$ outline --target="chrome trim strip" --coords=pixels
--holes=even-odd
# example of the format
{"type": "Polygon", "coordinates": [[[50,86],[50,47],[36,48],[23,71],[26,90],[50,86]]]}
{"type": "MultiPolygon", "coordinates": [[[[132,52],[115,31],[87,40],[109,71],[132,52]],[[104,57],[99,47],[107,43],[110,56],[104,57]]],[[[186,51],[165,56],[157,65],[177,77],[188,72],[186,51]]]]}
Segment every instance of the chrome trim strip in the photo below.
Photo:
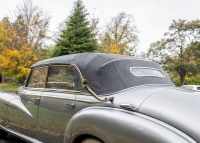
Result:
{"type": "Polygon", "coordinates": [[[77,99],[76,100],[76,101],[90,104],[101,103],[101,102],[89,100],[77,99]]]}
{"type": "Polygon", "coordinates": [[[27,87],[23,87],[23,90],[34,91],[39,91],[43,92],[44,88],[39,88],[27,87]]]}
{"type": "Polygon", "coordinates": [[[120,108],[121,107],[128,110],[137,111],[138,108],[135,106],[131,104],[120,104],[120,108]]]}
{"type": "Polygon", "coordinates": [[[35,139],[25,135],[17,132],[10,129],[8,129],[0,125],[0,128],[6,132],[15,136],[27,142],[39,143],[43,143],[35,139]]]}
{"type": "Polygon", "coordinates": [[[56,89],[46,88],[42,91],[45,92],[49,92],[62,93],[66,93],[73,94],[77,92],[73,90],[60,89],[56,89]]]}
{"type": "Polygon", "coordinates": [[[92,95],[86,92],[79,91],[75,90],[71,90],[61,89],[57,89],[45,88],[43,92],[49,92],[62,93],[66,93],[80,95],[87,95],[91,96],[92,95]]]}
{"type": "Polygon", "coordinates": [[[120,60],[138,60],[145,61],[149,61],[150,60],[140,59],[135,58],[137,59],[129,58],[125,58],[127,59],[117,59],[109,61],[100,66],[100,68],[101,68],[106,65],[112,62],[120,60]]]}
{"type": "Polygon", "coordinates": [[[170,86],[175,87],[175,85],[169,84],[147,84],[143,85],[140,85],[131,87],[121,90],[117,91],[112,93],[99,95],[100,96],[108,96],[122,92],[128,90],[135,88],[139,88],[145,86],[170,86]]]}
{"type": "MultiPolygon", "coordinates": [[[[76,101],[76,99],[74,98],[65,97],[57,96],[53,96],[43,95],[42,97],[50,98],[59,99],[65,100],[76,101]]],[[[74,95],[74,97],[75,97],[75,96],[74,95]]]]}

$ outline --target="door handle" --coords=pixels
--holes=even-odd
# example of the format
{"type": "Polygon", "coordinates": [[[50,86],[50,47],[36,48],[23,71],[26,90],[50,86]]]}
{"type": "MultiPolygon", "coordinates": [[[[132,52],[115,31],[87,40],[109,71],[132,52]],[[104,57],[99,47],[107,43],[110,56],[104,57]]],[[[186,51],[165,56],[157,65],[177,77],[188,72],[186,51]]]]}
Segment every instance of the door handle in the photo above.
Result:
{"type": "Polygon", "coordinates": [[[72,107],[76,106],[75,105],[74,103],[65,103],[65,105],[72,107]]]}
{"type": "Polygon", "coordinates": [[[39,98],[34,98],[34,100],[39,101],[41,99],[39,98]]]}

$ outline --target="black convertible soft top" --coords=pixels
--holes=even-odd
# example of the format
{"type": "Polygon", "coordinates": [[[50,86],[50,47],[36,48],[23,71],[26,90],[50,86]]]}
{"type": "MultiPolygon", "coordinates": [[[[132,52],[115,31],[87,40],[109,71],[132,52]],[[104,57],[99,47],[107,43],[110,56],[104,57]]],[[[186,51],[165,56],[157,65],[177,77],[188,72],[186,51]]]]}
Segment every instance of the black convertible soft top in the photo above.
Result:
{"type": "MultiPolygon", "coordinates": [[[[135,58],[131,56],[118,55],[114,54],[92,53],[80,53],[82,54],[77,54],[61,56],[40,61],[34,64],[31,68],[34,68],[47,65],[57,64],[61,65],[68,64],[75,64],[80,70],[83,76],[87,81],[89,86],[96,94],[100,95],[104,94],[108,94],[122,90],[130,87],[148,84],[166,84],[175,85],[171,81],[166,75],[161,66],[153,62],[147,60],[135,58]],[[130,68],[133,67],[137,67],[157,69],[163,73],[165,77],[147,76],[135,76],[131,73],[130,68]]],[[[75,71],[75,78],[76,90],[84,91],[84,90],[80,83],[79,75],[75,71]]]]}

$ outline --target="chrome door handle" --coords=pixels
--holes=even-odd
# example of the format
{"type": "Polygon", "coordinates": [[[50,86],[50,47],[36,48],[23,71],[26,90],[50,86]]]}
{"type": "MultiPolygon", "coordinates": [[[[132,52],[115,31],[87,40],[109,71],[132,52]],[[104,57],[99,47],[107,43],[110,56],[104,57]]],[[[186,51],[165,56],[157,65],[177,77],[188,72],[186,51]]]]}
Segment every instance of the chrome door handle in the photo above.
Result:
{"type": "Polygon", "coordinates": [[[41,99],[39,98],[34,98],[34,100],[39,101],[41,99]]]}
{"type": "Polygon", "coordinates": [[[74,103],[65,103],[65,105],[72,107],[76,106],[75,105],[74,103]]]}

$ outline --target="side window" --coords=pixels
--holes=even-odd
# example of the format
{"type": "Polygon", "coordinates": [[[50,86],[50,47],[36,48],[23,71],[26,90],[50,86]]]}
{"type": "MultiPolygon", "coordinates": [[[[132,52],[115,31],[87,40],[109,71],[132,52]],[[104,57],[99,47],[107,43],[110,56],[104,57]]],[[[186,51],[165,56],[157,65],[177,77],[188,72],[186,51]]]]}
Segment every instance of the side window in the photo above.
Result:
{"type": "Polygon", "coordinates": [[[41,68],[37,68],[32,71],[30,78],[28,82],[27,87],[40,88],[45,88],[46,77],[47,73],[47,67],[43,67],[41,68]]]}
{"type": "Polygon", "coordinates": [[[74,68],[70,66],[51,66],[50,68],[49,66],[48,80],[47,84],[47,88],[60,89],[74,90],[74,68]]]}

